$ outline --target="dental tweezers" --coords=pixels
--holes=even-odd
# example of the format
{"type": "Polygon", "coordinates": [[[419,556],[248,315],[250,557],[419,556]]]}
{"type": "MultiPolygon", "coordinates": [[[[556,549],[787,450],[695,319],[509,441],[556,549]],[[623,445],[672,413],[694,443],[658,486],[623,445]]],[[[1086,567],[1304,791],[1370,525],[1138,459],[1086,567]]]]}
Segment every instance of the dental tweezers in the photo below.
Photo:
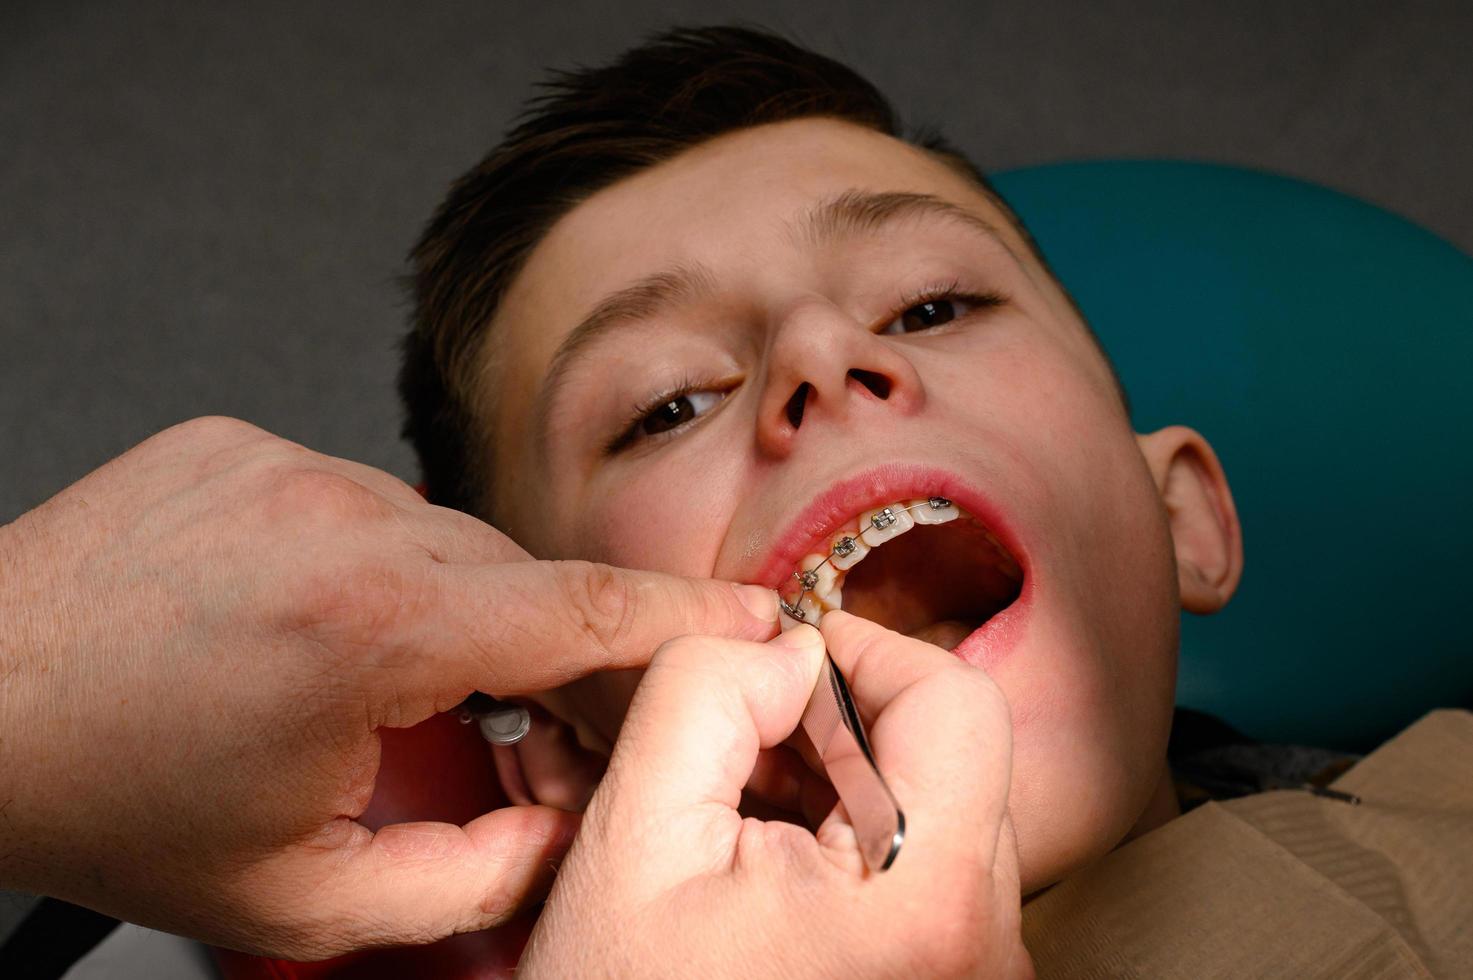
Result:
{"type": "Polygon", "coordinates": [[[877,766],[847,683],[832,658],[826,654],[819,679],[802,716],[801,725],[816,750],[830,781],[844,805],[866,864],[872,872],[884,871],[891,866],[899,852],[905,833],[904,815],[877,766]]]}

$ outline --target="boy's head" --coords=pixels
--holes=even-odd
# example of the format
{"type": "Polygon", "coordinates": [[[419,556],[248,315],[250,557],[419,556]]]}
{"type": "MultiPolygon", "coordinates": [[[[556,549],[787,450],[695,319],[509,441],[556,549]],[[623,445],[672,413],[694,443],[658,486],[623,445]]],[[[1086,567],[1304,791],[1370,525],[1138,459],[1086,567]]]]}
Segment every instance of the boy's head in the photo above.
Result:
{"type": "MultiPolygon", "coordinates": [[[[1174,685],[1178,610],[1214,611],[1234,590],[1242,559],[1232,502],[1211,449],[1190,429],[1135,435],[1110,363],[1017,221],[971,166],[937,139],[905,142],[883,97],[846,68],[762,33],[721,29],[675,33],[626,55],[610,68],[565,77],[499,149],[457,184],[415,252],[418,309],[401,384],[432,499],[486,515],[538,557],[575,558],[786,587],[800,563],[873,507],[937,495],[955,500],[972,518],[914,530],[874,549],[844,582],[844,608],[929,639],[986,668],[1010,698],[1016,734],[1012,803],[1026,890],[1035,889],[1119,842],[1161,792],[1174,685]]],[[[582,685],[571,697],[606,734],[617,724],[629,686],[606,676],[582,685]]]]}

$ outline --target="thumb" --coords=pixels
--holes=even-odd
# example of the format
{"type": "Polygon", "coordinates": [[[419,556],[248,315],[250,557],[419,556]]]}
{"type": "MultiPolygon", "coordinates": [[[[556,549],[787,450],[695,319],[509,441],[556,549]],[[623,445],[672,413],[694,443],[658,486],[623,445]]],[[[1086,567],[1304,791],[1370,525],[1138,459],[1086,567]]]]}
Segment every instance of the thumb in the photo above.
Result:
{"type": "Polygon", "coordinates": [[[393,823],[373,832],[353,823],[352,841],[346,846],[310,852],[311,858],[294,866],[291,877],[299,881],[298,893],[311,905],[300,911],[305,923],[291,931],[299,936],[290,953],[310,960],[366,947],[427,943],[453,934],[483,930],[507,921],[525,904],[545,897],[560,861],[577,832],[580,816],[543,806],[517,806],[496,810],[461,826],[437,822],[393,823]]]}
{"type": "Polygon", "coordinates": [[[488,690],[504,696],[545,691],[596,671],[646,666],[651,652],[670,638],[694,634],[766,640],[778,627],[777,594],[762,587],[625,569],[582,561],[532,561],[484,565],[438,565],[430,597],[399,626],[406,632],[394,640],[417,652],[408,668],[414,688],[440,693],[450,688],[488,690]]]}
{"type": "Polygon", "coordinates": [[[743,823],[736,811],[760,750],[777,745],[795,730],[816,682],[824,654],[821,636],[810,626],[799,626],[765,644],[714,637],[682,637],[659,648],[631,703],[605,777],[591,801],[573,860],[592,861],[640,892],[657,893],[730,861],[743,823]]]}

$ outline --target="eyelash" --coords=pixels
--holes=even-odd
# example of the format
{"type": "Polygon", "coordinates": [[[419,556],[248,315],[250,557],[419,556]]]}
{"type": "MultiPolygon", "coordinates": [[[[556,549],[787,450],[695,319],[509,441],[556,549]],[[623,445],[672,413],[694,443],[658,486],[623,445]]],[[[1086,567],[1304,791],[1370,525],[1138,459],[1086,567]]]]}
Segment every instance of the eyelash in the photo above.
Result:
{"type": "MultiPolygon", "coordinates": [[[[726,382],[711,378],[699,378],[688,376],[674,386],[656,393],[638,404],[630,411],[618,434],[604,449],[605,455],[614,455],[638,442],[652,442],[676,435],[688,428],[690,423],[657,434],[640,436],[638,428],[652,412],[670,402],[694,393],[715,388],[726,382]]],[[[906,295],[883,321],[881,330],[915,307],[944,300],[958,300],[980,310],[996,308],[1007,304],[1007,297],[994,290],[978,293],[964,291],[959,280],[954,279],[946,282],[932,284],[906,295]]]]}
{"type": "Polygon", "coordinates": [[[605,455],[613,455],[629,447],[636,442],[654,442],[677,434],[687,428],[688,424],[654,435],[639,435],[638,428],[652,412],[670,402],[697,392],[721,387],[730,381],[708,377],[698,377],[688,375],[673,387],[660,391],[637,404],[629,413],[617,436],[604,449],[605,455]]]}
{"type": "Polygon", "coordinates": [[[905,296],[897,307],[887,317],[882,325],[881,330],[915,307],[943,300],[959,300],[974,307],[978,310],[993,309],[1006,305],[1008,301],[1007,297],[999,291],[989,290],[979,293],[972,293],[965,290],[958,278],[926,286],[905,296]]]}

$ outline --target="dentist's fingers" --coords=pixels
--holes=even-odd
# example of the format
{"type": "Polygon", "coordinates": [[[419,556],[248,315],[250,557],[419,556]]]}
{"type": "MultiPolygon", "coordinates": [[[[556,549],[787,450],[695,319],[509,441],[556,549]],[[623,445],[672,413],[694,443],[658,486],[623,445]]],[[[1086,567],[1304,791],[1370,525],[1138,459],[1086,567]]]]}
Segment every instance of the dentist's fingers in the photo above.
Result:
{"type": "Polygon", "coordinates": [[[531,724],[525,736],[513,746],[492,745],[492,753],[503,788],[512,801],[520,805],[535,803],[575,812],[584,810],[606,768],[607,758],[580,745],[572,728],[535,704],[523,704],[531,718],[531,724]]]}
{"type": "MultiPolygon", "coordinates": [[[[906,840],[895,869],[915,866],[919,857],[941,855],[960,857],[969,849],[988,867],[999,857],[999,840],[1007,807],[1012,761],[1012,728],[1006,697],[984,672],[966,664],[944,650],[840,611],[824,615],[821,627],[830,654],[847,678],[862,715],[873,720],[868,733],[877,762],[906,815],[906,840]]],[[[1016,874],[1016,854],[1003,857],[1004,873],[1016,874]]]]}
{"type": "Polygon", "coordinates": [[[491,525],[463,512],[419,501],[405,507],[400,518],[412,540],[435,561],[448,564],[496,564],[534,561],[533,557],[509,537],[491,525]]]}
{"type": "Polygon", "coordinates": [[[686,637],[664,644],[654,656],[630,706],[606,774],[585,815],[586,836],[576,845],[617,857],[621,867],[638,869],[637,880],[625,883],[651,895],[701,874],[710,873],[732,860],[743,822],[736,810],[760,749],[775,746],[795,729],[817,679],[823,655],[822,641],[815,629],[803,625],[765,644],[736,642],[707,637],[686,637]]]}
{"type": "Polygon", "coordinates": [[[577,815],[539,806],[498,809],[463,826],[432,822],[390,824],[372,833],[356,823],[342,821],[338,839],[280,861],[277,871],[291,893],[278,896],[280,905],[239,911],[257,916],[267,928],[277,915],[284,916],[282,934],[268,936],[267,947],[301,959],[317,959],[364,947],[423,943],[457,933],[476,931],[502,924],[550,888],[558,863],[574,839],[580,821],[577,815]]]}
{"type": "Polygon", "coordinates": [[[477,689],[503,696],[544,691],[599,670],[645,666],[655,648],[672,637],[694,635],[765,641],[777,632],[776,593],[761,587],[626,569],[583,561],[515,561],[501,564],[436,564],[421,570],[411,606],[400,609],[392,645],[414,653],[400,662],[415,690],[434,695],[437,701],[477,689]]]}
{"type": "Polygon", "coordinates": [[[819,764],[811,764],[789,743],[759,753],[746,788],[749,797],[797,817],[801,816],[808,827],[817,828],[834,806],[837,796],[819,764]]]}
{"type": "Polygon", "coordinates": [[[1029,976],[1031,966],[1021,942],[1016,850],[1005,808],[1009,767],[1006,743],[991,742],[979,754],[976,742],[1007,708],[987,679],[936,648],[834,612],[822,620],[837,660],[860,680],[852,686],[873,722],[871,742],[907,813],[907,839],[895,864],[881,875],[865,869],[839,804],[817,836],[786,822],[741,818],[734,808],[748,775],[791,794],[793,783],[772,770],[753,772],[758,750],[793,731],[824,664],[818,632],[805,624],[764,645],[709,638],[678,640],[658,653],[632,704],[606,777],[596,793],[522,962],[527,977],[586,974],[590,949],[607,975],[641,975],[651,970],[701,976],[735,975],[754,962],[768,963],[772,975],[815,976],[858,972],[876,976],[1029,976]]]}

